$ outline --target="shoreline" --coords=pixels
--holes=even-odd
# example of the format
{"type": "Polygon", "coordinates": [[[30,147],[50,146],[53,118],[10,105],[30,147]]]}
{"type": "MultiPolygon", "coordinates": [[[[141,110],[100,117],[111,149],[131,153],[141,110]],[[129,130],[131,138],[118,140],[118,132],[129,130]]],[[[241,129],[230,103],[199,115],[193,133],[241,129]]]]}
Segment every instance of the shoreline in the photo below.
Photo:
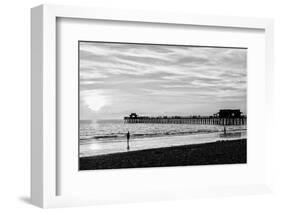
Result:
{"type": "Polygon", "coordinates": [[[132,151],[119,153],[107,154],[79,158],[79,170],[93,170],[108,169],[131,168],[165,167],[173,166],[204,165],[227,164],[238,164],[247,162],[247,139],[237,139],[233,140],[219,140],[215,142],[196,144],[174,146],[132,151]]]}
{"type": "MultiPolygon", "coordinates": [[[[196,134],[184,135],[172,136],[144,138],[131,138],[130,143],[130,151],[138,151],[157,148],[162,148],[166,147],[187,145],[196,144],[212,143],[212,142],[224,140],[233,140],[247,138],[247,131],[242,131],[230,132],[230,130],[227,134],[215,132],[213,133],[196,134]]],[[[84,143],[80,143],[80,151],[79,153],[80,157],[88,157],[101,155],[108,154],[112,154],[116,153],[127,152],[126,147],[126,141],[124,138],[123,140],[117,141],[106,140],[102,141],[96,140],[90,140],[84,143]]]]}

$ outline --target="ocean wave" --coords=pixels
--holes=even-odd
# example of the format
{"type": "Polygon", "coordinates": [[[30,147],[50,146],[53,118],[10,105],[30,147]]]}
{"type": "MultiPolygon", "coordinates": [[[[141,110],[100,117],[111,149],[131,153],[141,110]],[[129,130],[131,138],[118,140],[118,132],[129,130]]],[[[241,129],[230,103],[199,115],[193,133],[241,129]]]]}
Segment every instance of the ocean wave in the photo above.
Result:
{"type": "MultiPolygon", "coordinates": [[[[131,133],[131,139],[136,138],[146,138],[159,137],[172,136],[176,136],[192,134],[205,134],[218,132],[223,132],[223,130],[217,129],[198,129],[196,130],[192,129],[194,130],[184,131],[169,131],[165,132],[149,133],[131,133]]],[[[112,133],[104,135],[88,135],[86,136],[80,135],[80,140],[84,141],[87,140],[95,139],[96,140],[106,140],[104,139],[111,140],[122,140],[126,139],[126,132],[122,133],[118,132],[120,133],[112,133]]],[[[247,129],[245,128],[241,128],[243,129],[235,129],[227,130],[233,132],[238,131],[242,131],[247,129]]]]}

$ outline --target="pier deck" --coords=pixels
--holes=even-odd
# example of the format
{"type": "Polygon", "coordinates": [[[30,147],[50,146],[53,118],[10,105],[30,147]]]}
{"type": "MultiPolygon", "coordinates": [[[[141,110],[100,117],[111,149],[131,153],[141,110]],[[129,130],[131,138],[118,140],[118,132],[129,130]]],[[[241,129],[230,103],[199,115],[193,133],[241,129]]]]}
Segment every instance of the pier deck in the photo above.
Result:
{"type": "Polygon", "coordinates": [[[246,125],[247,123],[247,118],[245,115],[241,115],[241,114],[240,110],[220,110],[220,112],[215,114],[213,115],[215,116],[163,116],[153,117],[143,116],[139,116],[135,113],[132,113],[130,116],[124,117],[124,122],[127,123],[147,123],[168,124],[195,124],[216,125],[246,125]]]}

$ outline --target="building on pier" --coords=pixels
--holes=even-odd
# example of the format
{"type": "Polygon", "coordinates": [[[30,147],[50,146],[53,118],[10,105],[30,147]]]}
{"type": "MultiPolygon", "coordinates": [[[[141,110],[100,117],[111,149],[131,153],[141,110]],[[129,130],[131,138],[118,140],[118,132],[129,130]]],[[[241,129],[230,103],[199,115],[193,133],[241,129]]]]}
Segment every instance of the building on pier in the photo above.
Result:
{"type": "Polygon", "coordinates": [[[223,109],[218,112],[219,113],[214,114],[214,117],[225,118],[240,118],[242,114],[242,112],[238,109],[223,109]]]}

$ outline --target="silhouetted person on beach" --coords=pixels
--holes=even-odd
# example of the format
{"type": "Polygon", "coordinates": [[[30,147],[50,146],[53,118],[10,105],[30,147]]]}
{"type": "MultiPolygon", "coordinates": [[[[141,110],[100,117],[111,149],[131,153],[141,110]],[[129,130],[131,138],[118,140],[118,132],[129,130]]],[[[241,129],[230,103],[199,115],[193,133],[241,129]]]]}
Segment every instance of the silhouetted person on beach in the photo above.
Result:
{"type": "Polygon", "coordinates": [[[130,136],[130,132],[128,131],[127,135],[126,133],[127,137],[127,150],[128,152],[130,148],[129,144],[130,136]]]}

